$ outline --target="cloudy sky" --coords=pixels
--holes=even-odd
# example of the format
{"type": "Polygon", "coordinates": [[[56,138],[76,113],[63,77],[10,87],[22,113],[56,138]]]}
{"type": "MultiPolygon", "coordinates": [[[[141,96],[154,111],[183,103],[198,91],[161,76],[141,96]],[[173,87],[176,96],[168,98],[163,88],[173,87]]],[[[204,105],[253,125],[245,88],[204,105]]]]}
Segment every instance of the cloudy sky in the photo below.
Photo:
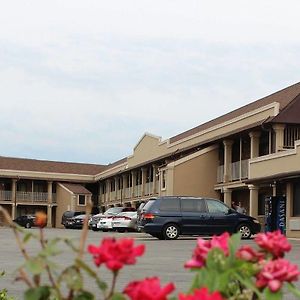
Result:
{"type": "Polygon", "coordinates": [[[130,155],[134,146],[146,131],[165,139],[205,122],[273,92],[300,81],[300,21],[299,17],[300,1],[253,0],[249,1],[181,0],[130,0],[88,1],[70,0],[32,1],[0,0],[0,98],[1,108],[0,155],[4,156],[106,164],[130,155]]]}

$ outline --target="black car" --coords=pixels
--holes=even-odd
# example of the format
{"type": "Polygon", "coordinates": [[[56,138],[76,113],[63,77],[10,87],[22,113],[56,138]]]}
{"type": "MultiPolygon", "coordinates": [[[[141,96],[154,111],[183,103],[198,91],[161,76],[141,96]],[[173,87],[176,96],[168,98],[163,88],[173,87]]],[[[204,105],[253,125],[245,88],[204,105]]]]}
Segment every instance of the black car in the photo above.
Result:
{"type": "Polygon", "coordinates": [[[16,223],[21,226],[26,228],[30,228],[35,225],[34,223],[35,219],[35,216],[31,215],[24,215],[20,216],[13,220],[16,223]]]}
{"type": "Polygon", "coordinates": [[[76,216],[85,214],[85,211],[65,211],[62,216],[61,224],[65,226],[65,228],[68,228],[67,221],[76,216]]]}
{"type": "Polygon", "coordinates": [[[86,214],[82,214],[75,216],[66,220],[66,222],[65,227],[67,228],[78,229],[82,229],[84,222],[84,221],[87,216],[86,214]]]}
{"type": "Polygon", "coordinates": [[[169,197],[162,197],[150,199],[143,208],[141,217],[138,222],[138,226],[140,230],[160,239],[177,239],[179,235],[209,235],[220,234],[226,231],[230,233],[240,232],[243,238],[250,238],[252,234],[258,233],[261,228],[258,220],[249,216],[241,214],[230,208],[220,201],[215,199],[191,197],[179,197],[171,196],[169,197]]]}

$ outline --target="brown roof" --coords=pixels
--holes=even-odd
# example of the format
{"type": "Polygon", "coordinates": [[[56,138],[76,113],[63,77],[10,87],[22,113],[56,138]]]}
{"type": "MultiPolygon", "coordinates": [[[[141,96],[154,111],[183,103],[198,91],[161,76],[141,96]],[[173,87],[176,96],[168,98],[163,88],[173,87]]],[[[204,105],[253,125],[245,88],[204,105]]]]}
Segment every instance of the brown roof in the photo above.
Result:
{"type": "Polygon", "coordinates": [[[284,109],[294,98],[300,94],[300,82],[293,85],[258,100],[226,114],[203,124],[188,130],[170,138],[170,143],[173,143],[197,133],[201,131],[222,123],[263,106],[264,106],[273,102],[277,102],[280,103],[280,111],[284,109]]]}
{"type": "Polygon", "coordinates": [[[271,122],[274,123],[284,123],[299,124],[300,122],[300,95],[299,95],[295,97],[293,101],[288,104],[278,115],[272,118],[271,122]]]}
{"type": "Polygon", "coordinates": [[[77,163],[61,162],[41,160],[32,159],[16,158],[6,157],[0,156],[0,169],[5,170],[28,171],[44,172],[55,173],[76,174],[83,175],[95,175],[105,170],[108,167],[104,165],[77,163]]]}
{"type": "Polygon", "coordinates": [[[69,190],[75,194],[93,194],[83,186],[79,184],[63,183],[60,184],[62,185],[69,190]]]}

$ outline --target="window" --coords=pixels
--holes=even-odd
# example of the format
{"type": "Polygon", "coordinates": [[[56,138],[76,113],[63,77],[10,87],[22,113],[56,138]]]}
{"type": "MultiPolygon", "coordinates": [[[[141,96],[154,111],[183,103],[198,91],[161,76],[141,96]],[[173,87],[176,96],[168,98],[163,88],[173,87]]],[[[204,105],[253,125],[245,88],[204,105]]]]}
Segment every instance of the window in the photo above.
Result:
{"type": "Polygon", "coordinates": [[[223,204],[220,202],[212,200],[206,199],[208,210],[211,213],[220,213],[225,214],[223,213],[228,213],[228,207],[223,204]]]}
{"type": "Polygon", "coordinates": [[[85,195],[79,195],[78,201],[78,205],[81,206],[85,206],[86,204],[86,199],[85,195]]]}
{"type": "Polygon", "coordinates": [[[296,182],[298,183],[294,183],[293,190],[292,208],[292,216],[297,217],[295,216],[300,216],[300,182],[296,182]]]}
{"type": "Polygon", "coordinates": [[[181,199],[181,208],[183,212],[204,212],[206,211],[205,206],[205,202],[204,200],[192,199],[181,199]]]}
{"type": "Polygon", "coordinates": [[[180,211],[180,203],[178,198],[174,198],[172,199],[165,199],[161,200],[160,206],[160,210],[163,211],[180,211]]]}

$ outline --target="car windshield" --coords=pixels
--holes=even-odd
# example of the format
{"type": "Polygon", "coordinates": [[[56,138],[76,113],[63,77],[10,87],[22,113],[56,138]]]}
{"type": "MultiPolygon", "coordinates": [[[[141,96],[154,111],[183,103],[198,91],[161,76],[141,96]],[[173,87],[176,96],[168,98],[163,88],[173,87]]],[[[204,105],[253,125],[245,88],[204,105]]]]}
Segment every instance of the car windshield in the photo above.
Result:
{"type": "Polygon", "coordinates": [[[112,207],[114,208],[109,208],[108,210],[104,212],[104,216],[105,215],[117,214],[122,211],[123,207],[112,207]]]}
{"type": "Polygon", "coordinates": [[[145,205],[142,209],[142,211],[145,211],[149,209],[156,200],[154,199],[151,200],[151,198],[145,205]]]}

